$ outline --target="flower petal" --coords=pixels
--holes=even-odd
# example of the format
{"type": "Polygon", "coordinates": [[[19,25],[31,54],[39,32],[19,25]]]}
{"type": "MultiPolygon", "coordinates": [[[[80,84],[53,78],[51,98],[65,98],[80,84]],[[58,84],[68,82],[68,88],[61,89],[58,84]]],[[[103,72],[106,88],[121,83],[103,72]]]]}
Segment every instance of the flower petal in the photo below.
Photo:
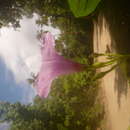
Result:
{"type": "Polygon", "coordinates": [[[84,69],[84,65],[82,64],[77,63],[73,61],[66,59],[62,56],[61,56],[55,51],[54,44],[55,43],[54,38],[51,34],[52,33],[47,33],[46,35],[45,33],[43,40],[44,48],[41,49],[42,58],[42,62],[41,69],[38,76],[37,81],[37,90],[40,97],[47,97],[48,94],[50,90],[52,81],[58,76],[66,74],[68,74],[81,71],[84,69]]]}

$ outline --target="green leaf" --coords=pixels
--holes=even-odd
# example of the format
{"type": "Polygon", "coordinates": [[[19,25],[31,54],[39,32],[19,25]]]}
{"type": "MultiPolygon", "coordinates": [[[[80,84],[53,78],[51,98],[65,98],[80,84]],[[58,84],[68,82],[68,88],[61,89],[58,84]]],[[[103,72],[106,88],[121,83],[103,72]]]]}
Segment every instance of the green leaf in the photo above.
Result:
{"type": "Polygon", "coordinates": [[[75,17],[79,17],[86,16],[90,14],[94,11],[101,0],[68,0],[69,5],[71,10],[75,16],[75,17]]]}

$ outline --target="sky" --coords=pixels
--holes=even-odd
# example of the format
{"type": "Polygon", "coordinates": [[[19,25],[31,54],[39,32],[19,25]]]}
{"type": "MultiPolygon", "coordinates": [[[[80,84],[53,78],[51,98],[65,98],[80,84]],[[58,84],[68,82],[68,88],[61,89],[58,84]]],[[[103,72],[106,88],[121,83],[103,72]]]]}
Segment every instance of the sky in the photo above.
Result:
{"type": "MultiPolygon", "coordinates": [[[[19,101],[23,103],[31,103],[36,94],[36,92],[35,88],[31,87],[27,81],[28,78],[30,78],[31,73],[37,74],[39,72],[41,63],[40,47],[41,41],[37,39],[37,31],[41,29],[35,22],[38,17],[35,13],[34,17],[30,19],[25,17],[23,17],[23,18],[20,22],[21,27],[17,29],[10,28],[4,27],[0,29],[0,101],[4,101],[15,102],[19,101]]],[[[51,23],[50,22],[49,26],[43,26],[42,29],[44,31],[50,31],[56,38],[60,33],[59,29],[51,27],[51,23]]]]}
{"type": "MultiPolygon", "coordinates": [[[[33,98],[37,95],[36,89],[31,86],[27,81],[27,79],[31,77],[29,76],[33,73],[36,74],[39,72],[41,63],[40,47],[41,41],[36,38],[37,36],[37,31],[41,29],[35,22],[38,17],[35,13],[34,17],[29,19],[30,18],[23,17],[23,18],[20,22],[21,27],[17,29],[10,28],[4,27],[0,29],[0,101],[7,101],[12,103],[19,102],[26,104],[29,103],[33,102],[33,98]]],[[[59,29],[51,27],[51,23],[49,23],[49,26],[43,26],[42,29],[44,31],[49,31],[56,37],[54,38],[58,38],[60,31],[59,29]]],[[[2,123],[1,125],[0,123],[0,130],[7,130],[9,126],[10,125],[6,123],[2,123]]]]}
{"type": "Polygon", "coordinates": [[[0,124],[0,130],[9,130],[9,124],[5,123],[1,123],[3,124],[0,124]]]}

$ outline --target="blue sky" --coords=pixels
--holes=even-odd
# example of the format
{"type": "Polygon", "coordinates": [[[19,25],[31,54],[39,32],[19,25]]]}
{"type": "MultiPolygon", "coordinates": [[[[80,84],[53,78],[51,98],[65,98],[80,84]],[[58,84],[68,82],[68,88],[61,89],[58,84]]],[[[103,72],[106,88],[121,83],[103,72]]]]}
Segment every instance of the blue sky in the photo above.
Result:
{"type": "Polygon", "coordinates": [[[28,77],[29,79],[31,75],[31,73],[38,73],[40,66],[40,51],[39,42],[36,38],[37,30],[39,29],[37,25],[35,24],[35,20],[36,18],[29,19],[25,17],[20,21],[21,27],[20,29],[14,30],[13,28],[9,28],[3,27],[0,31],[0,101],[4,101],[15,102],[20,101],[18,102],[27,103],[32,102],[33,98],[36,94],[36,90],[29,85],[27,81],[28,77]]]}
{"type": "MultiPolygon", "coordinates": [[[[38,16],[34,14],[34,17],[30,19],[23,17],[23,18],[20,22],[21,27],[19,29],[15,30],[11,28],[4,27],[0,29],[0,101],[8,101],[12,103],[17,102],[25,103],[26,104],[32,102],[36,94],[36,90],[29,85],[27,81],[28,77],[29,79],[32,73],[36,74],[39,72],[41,63],[40,42],[42,42],[37,39],[37,31],[41,29],[44,31],[50,31],[57,38],[58,34],[60,34],[60,30],[56,28],[51,27],[51,23],[50,22],[48,27],[46,25],[41,28],[42,27],[37,26],[35,22],[38,17],[38,16]]],[[[0,124],[0,130],[7,130],[8,126],[10,126],[6,123],[2,123],[4,124],[0,124]]]]}
{"type": "Polygon", "coordinates": [[[13,103],[19,101],[23,103],[27,103],[31,102],[33,98],[35,95],[35,93],[31,86],[27,83],[23,82],[17,83],[14,77],[12,71],[8,69],[6,65],[2,59],[1,57],[0,60],[0,101],[8,101],[13,103]]]}
{"type": "Polygon", "coordinates": [[[39,72],[41,63],[40,42],[42,42],[37,39],[37,31],[41,29],[43,29],[43,31],[50,31],[53,35],[57,35],[61,32],[59,30],[51,27],[51,22],[49,26],[43,26],[42,28],[38,26],[35,22],[38,17],[38,16],[34,14],[34,17],[30,19],[23,17],[23,18],[20,22],[21,27],[16,30],[12,28],[8,28],[4,27],[0,29],[0,100],[5,101],[15,102],[18,101],[25,103],[31,102],[33,98],[36,94],[36,90],[30,86],[27,82],[27,79],[31,77],[31,73],[37,74],[39,72]]]}
{"type": "MultiPolygon", "coordinates": [[[[12,70],[9,70],[4,62],[4,61],[0,56],[0,101],[7,101],[12,103],[19,102],[26,104],[27,104],[33,101],[33,96],[34,98],[36,94],[30,85],[24,82],[21,82],[17,83],[14,77],[13,72],[10,71],[12,70]]],[[[0,125],[0,130],[8,130],[9,126],[9,124],[7,123],[3,123],[1,124],[0,125]]]]}

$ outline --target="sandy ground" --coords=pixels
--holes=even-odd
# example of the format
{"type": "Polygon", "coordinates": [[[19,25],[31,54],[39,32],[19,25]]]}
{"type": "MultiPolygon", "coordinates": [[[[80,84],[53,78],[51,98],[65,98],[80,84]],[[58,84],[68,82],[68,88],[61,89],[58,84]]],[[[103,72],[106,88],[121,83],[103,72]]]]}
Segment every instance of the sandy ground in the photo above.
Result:
{"type": "MultiPolygon", "coordinates": [[[[124,76],[121,71],[121,70],[117,69],[119,70],[114,70],[108,74],[102,79],[101,80],[101,88],[103,91],[104,95],[104,99],[106,111],[106,126],[105,130],[127,130],[129,125],[130,125],[130,89],[128,88],[128,84],[125,80],[124,76]]],[[[113,42],[114,42],[110,35],[108,25],[107,27],[107,22],[104,17],[99,17],[99,20],[96,22],[94,22],[94,40],[93,38],[94,44],[94,52],[100,53],[104,53],[105,51],[109,49],[109,51],[114,51],[114,49],[112,46],[113,42]]],[[[104,61],[106,59],[102,58],[97,59],[100,61],[104,61]]],[[[102,71],[103,71],[103,69],[99,70],[102,71]]],[[[104,69],[106,69],[105,67],[104,69]]]]}

